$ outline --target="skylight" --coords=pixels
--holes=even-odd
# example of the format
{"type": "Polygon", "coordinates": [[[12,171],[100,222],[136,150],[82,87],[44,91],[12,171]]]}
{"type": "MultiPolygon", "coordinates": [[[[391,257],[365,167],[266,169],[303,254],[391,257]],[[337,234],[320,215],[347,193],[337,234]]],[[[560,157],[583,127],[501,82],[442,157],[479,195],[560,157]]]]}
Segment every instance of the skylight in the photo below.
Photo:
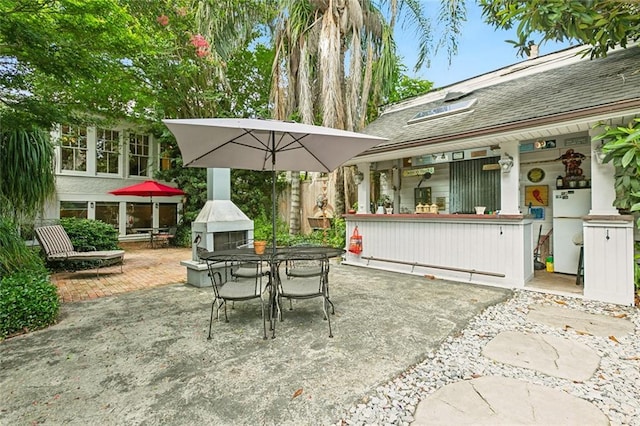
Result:
{"type": "Polygon", "coordinates": [[[440,117],[459,113],[470,110],[472,106],[476,103],[477,99],[476,98],[444,105],[424,111],[419,112],[406,123],[408,124],[412,124],[440,117]]]}

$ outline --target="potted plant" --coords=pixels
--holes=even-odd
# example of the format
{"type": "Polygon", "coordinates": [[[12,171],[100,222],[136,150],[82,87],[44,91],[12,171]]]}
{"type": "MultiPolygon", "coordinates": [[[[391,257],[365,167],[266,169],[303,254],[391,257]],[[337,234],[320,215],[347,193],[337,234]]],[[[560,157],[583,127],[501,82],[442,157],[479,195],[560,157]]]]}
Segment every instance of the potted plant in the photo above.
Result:
{"type": "Polygon", "coordinates": [[[356,201],[348,211],[349,214],[355,214],[357,211],[358,207],[358,203],[356,201]]]}
{"type": "Polygon", "coordinates": [[[260,255],[264,254],[268,239],[269,239],[269,233],[264,226],[260,227],[254,228],[254,239],[253,244],[255,253],[260,255]]]}
{"type": "Polygon", "coordinates": [[[392,205],[392,201],[391,197],[387,194],[381,194],[379,199],[378,202],[378,209],[376,213],[382,214],[386,213],[389,214],[393,211],[392,205]]]}

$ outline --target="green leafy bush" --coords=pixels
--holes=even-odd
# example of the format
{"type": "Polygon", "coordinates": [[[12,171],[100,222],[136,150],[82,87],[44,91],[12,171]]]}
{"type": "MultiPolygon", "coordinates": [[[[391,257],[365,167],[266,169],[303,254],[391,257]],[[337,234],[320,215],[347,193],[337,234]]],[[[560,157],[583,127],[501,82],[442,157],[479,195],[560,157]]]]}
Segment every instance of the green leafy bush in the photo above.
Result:
{"type": "Polygon", "coordinates": [[[118,231],[112,226],[104,222],[98,220],[94,220],[73,218],[63,218],[60,222],[67,233],[77,251],[86,251],[95,247],[96,250],[109,250],[118,249],[118,231]]]}
{"type": "MultiPolygon", "coordinates": [[[[94,220],[74,218],[64,218],[59,221],[68,235],[74,247],[78,251],[111,250],[118,249],[118,232],[114,227],[99,220],[94,220]]],[[[70,262],[48,262],[48,267],[53,270],[81,270],[95,268],[99,261],[92,261],[80,262],[76,261],[70,262]]]]}
{"type": "Polygon", "coordinates": [[[191,247],[191,236],[192,238],[191,230],[191,226],[183,222],[178,226],[175,237],[169,242],[178,247],[191,247]]]}
{"type": "Polygon", "coordinates": [[[346,232],[346,224],[344,219],[337,217],[332,219],[330,227],[324,230],[315,230],[308,235],[302,237],[303,242],[313,244],[330,246],[338,248],[345,248],[346,232]]]}
{"type": "Polygon", "coordinates": [[[60,304],[56,287],[49,280],[46,274],[26,270],[5,276],[0,280],[0,340],[13,334],[31,331],[46,327],[54,323],[57,318],[60,304]]]}

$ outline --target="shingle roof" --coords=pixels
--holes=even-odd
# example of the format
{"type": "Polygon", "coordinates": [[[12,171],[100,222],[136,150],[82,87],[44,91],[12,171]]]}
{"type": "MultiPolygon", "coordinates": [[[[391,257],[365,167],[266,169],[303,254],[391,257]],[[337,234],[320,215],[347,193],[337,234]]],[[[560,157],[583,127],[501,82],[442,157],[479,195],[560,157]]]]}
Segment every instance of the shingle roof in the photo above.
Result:
{"type": "Polygon", "coordinates": [[[417,113],[444,105],[444,91],[441,99],[385,113],[367,127],[365,133],[386,137],[389,141],[377,146],[374,150],[400,149],[404,146],[431,139],[457,135],[503,125],[548,117],[599,106],[607,106],[621,101],[640,100],[640,47],[635,46],[610,53],[607,57],[591,60],[586,59],[556,68],[544,70],[532,75],[525,76],[478,89],[455,101],[477,98],[473,111],[450,115],[407,125],[408,121],[417,113]]]}

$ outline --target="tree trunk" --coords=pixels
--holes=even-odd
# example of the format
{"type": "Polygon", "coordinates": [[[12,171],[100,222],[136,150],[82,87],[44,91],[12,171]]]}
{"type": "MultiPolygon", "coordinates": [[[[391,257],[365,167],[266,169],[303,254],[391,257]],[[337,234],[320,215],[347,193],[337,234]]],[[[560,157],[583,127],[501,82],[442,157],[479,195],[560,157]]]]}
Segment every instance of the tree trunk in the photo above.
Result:
{"type": "Polygon", "coordinates": [[[290,208],[289,231],[290,235],[295,235],[299,234],[301,229],[300,210],[300,171],[291,171],[291,199],[290,208]]]}

